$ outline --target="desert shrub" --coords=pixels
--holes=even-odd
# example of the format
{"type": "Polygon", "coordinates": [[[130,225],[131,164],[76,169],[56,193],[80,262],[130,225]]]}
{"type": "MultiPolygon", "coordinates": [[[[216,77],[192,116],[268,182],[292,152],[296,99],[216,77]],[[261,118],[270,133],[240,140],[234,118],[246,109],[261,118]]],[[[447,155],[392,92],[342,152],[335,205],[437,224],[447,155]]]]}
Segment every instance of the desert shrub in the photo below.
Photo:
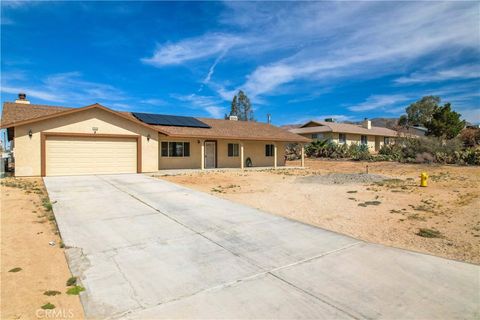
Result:
{"type": "Polygon", "coordinates": [[[297,143],[291,143],[286,145],[286,153],[285,151],[286,159],[289,160],[297,160],[301,158],[301,145],[297,143]]]}
{"type": "Polygon", "coordinates": [[[480,147],[476,147],[478,148],[470,148],[460,151],[455,152],[452,161],[454,163],[468,165],[480,165],[480,147]]]}
{"type": "Polygon", "coordinates": [[[77,281],[77,277],[73,276],[71,277],[68,279],[67,278],[66,285],[68,286],[72,286],[76,285],[77,281]]]}
{"type": "Polygon", "coordinates": [[[468,148],[475,147],[480,145],[480,129],[478,128],[465,128],[460,134],[460,138],[466,148],[468,148]]]}
{"type": "Polygon", "coordinates": [[[373,157],[370,153],[368,146],[363,144],[358,145],[356,144],[351,144],[349,148],[350,154],[352,159],[357,160],[369,160],[373,157]]]}
{"type": "Polygon", "coordinates": [[[464,142],[460,137],[448,140],[434,137],[426,137],[414,138],[406,137],[404,138],[398,138],[394,144],[384,145],[380,148],[378,154],[374,155],[370,153],[367,145],[357,144],[353,143],[349,145],[345,144],[337,144],[328,140],[321,140],[315,141],[308,145],[305,150],[307,156],[312,157],[318,157],[338,159],[343,158],[349,158],[354,160],[373,161],[397,161],[402,162],[425,163],[459,164],[462,165],[480,165],[480,147],[464,148],[464,142]]]}
{"type": "Polygon", "coordinates": [[[399,161],[403,158],[402,147],[400,144],[396,143],[392,144],[385,144],[381,147],[377,156],[376,155],[376,159],[385,159],[379,161],[390,161],[392,160],[399,161]]]}

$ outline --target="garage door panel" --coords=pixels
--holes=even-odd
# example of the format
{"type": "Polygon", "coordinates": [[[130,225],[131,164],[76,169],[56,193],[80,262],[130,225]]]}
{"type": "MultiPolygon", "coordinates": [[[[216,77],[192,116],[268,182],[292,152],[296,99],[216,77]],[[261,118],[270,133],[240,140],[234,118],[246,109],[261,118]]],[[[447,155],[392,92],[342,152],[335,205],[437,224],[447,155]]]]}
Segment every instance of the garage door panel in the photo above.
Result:
{"type": "Polygon", "coordinates": [[[125,173],[133,173],[137,172],[137,142],[135,138],[122,138],[88,137],[47,136],[45,149],[46,175],[69,175],[92,174],[125,173]]]}

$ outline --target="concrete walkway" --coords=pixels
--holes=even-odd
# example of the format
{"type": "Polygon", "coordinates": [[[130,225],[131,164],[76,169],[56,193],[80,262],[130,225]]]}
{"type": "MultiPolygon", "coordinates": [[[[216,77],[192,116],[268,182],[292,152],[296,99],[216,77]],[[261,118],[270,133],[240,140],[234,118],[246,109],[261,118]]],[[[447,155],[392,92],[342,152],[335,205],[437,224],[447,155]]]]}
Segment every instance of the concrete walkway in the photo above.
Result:
{"type": "Polygon", "coordinates": [[[472,319],[479,316],[479,267],[473,265],[363,242],[331,232],[265,213],[255,209],[143,175],[108,175],[102,176],[47,177],[45,181],[64,242],[67,247],[67,256],[72,272],[79,277],[86,290],[80,295],[88,318],[156,319],[160,318],[311,319],[315,318],[364,319],[376,318],[393,319],[472,319]]]}

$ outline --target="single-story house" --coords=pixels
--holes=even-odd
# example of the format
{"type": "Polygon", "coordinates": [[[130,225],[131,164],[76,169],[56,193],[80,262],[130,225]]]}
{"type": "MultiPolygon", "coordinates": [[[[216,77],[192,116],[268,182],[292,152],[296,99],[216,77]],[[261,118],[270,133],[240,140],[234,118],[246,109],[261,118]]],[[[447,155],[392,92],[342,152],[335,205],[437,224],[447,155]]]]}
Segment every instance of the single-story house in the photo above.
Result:
{"type": "Polygon", "coordinates": [[[99,104],[76,108],[30,104],[24,95],[19,95],[19,100],[4,103],[0,128],[6,129],[13,148],[16,176],[39,176],[153,172],[163,169],[243,168],[247,166],[266,167],[277,167],[285,164],[284,151],[287,143],[309,143],[309,139],[266,123],[174,116],[116,111],[99,104]]]}
{"type": "Polygon", "coordinates": [[[288,131],[315,140],[329,140],[339,144],[363,144],[368,146],[369,150],[373,151],[377,151],[383,146],[381,145],[392,143],[395,138],[400,135],[397,131],[382,127],[376,127],[371,125],[371,120],[365,119],[361,125],[343,123],[339,123],[331,121],[317,121],[311,120],[297,128],[293,128],[288,131]]]}

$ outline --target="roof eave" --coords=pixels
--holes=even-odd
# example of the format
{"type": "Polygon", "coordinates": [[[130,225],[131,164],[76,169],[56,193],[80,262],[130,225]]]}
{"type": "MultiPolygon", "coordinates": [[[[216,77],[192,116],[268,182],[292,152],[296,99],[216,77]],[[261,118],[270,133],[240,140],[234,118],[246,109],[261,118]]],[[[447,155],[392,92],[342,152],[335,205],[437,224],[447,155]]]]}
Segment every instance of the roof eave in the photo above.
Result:
{"type": "Polygon", "coordinates": [[[166,134],[171,137],[186,138],[190,138],[213,139],[235,140],[256,141],[270,141],[281,142],[302,143],[306,143],[311,142],[311,139],[306,138],[302,137],[299,139],[268,138],[258,137],[259,138],[253,137],[227,136],[223,136],[201,135],[178,134],[169,133],[171,134],[166,134]]]}

